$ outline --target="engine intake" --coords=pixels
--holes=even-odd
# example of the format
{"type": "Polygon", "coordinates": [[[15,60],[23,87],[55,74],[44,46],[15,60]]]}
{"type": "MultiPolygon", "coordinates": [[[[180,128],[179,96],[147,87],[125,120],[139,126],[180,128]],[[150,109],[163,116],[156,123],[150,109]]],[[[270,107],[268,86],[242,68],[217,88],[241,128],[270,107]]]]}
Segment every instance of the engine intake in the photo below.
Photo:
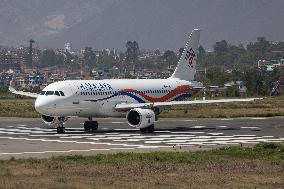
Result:
{"type": "Polygon", "coordinates": [[[42,115],[41,117],[44,122],[50,125],[54,124],[56,120],[56,118],[51,116],[42,115]]]}
{"type": "Polygon", "coordinates": [[[149,126],[153,124],[154,124],[155,118],[155,114],[153,110],[149,109],[146,109],[136,108],[129,111],[126,117],[129,125],[132,127],[140,128],[144,128],[149,126]]]}

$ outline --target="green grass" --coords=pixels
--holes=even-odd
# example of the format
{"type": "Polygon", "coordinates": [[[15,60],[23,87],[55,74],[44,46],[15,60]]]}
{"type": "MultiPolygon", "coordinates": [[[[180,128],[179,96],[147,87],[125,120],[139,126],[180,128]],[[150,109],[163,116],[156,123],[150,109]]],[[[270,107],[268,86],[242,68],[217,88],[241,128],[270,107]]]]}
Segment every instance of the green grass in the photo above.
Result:
{"type": "Polygon", "coordinates": [[[280,116],[284,116],[284,97],[268,97],[262,100],[258,100],[253,102],[239,103],[212,104],[200,105],[195,105],[188,107],[175,107],[171,110],[165,111],[161,113],[160,117],[179,117],[202,118],[212,118],[247,117],[265,117],[280,116]]]}
{"type": "Polygon", "coordinates": [[[19,99],[13,98],[15,99],[0,99],[0,117],[39,117],[39,114],[35,111],[34,106],[34,100],[32,99],[19,99]]]}
{"type": "Polygon", "coordinates": [[[18,159],[12,158],[9,160],[0,160],[0,168],[6,162],[28,163],[30,165],[35,165],[45,163],[53,165],[57,168],[57,163],[61,163],[76,162],[84,164],[118,163],[121,162],[138,161],[153,162],[176,163],[187,163],[185,164],[198,163],[219,162],[233,159],[237,158],[244,159],[252,159],[278,161],[284,163],[284,143],[259,143],[252,147],[233,146],[213,149],[203,151],[187,152],[159,152],[161,151],[146,153],[141,153],[127,152],[112,154],[100,154],[93,156],[74,155],[70,156],[57,156],[47,159],[37,159],[33,158],[23,159],[18,159]]]}
{"type": "Polygon", "coordinates": [[[102,154],[91,156],[75,155],[54,157],[46,159],[34,159],[36,158],[0,160],[0,184],[1,188],[217,188],[284,188],[284,144],[268,143],[261,143],[251,148],[239,146],[192,152],[167,152],[133,153],[102,154]]]}

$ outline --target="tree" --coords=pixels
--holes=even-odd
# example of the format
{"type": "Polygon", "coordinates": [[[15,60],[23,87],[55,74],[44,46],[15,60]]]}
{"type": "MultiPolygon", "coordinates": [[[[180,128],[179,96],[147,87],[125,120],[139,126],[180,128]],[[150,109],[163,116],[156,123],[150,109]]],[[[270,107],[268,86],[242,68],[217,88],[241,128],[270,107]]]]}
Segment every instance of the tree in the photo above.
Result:
{"type": "Polygon", "coordinates": [[[223,41],[216,42],[216,43],[213,48],[214,48],[214,52],[218,55],[222,55],[221,54],[228,51],[228,44],[226,40],[221,40],[223,41]]]}
{"type": "Polygon", "coordinates": [[[92,67],[94,67],[96,63],[97,59],[96,60],[96,56],[91,47],[85,47],[85,49],[83,55],[85,66],[92,67]]]}
{"type": "Polygon", "coordinates": [[[206,78],[209,79],[210,83],[210,85],[220,85],[220,86],[227,82],[232,81],[232,75],[221,71],[220,69],[216,68],[212,69],[211,69],[207,71],[206,78]]]}
{"type": "Polygon", "coordinates": [[[163,57],[162,57],[164,60],[168,65],[169,68],[171,64],[172,65],[173,65],[177,63],[178,59],[176,55],[173,51],[167,50],[163,55],[163,57]]]}
{"type": "Polygon", "coordinates": [[[269,50],[271,46],[269,42],[264,38],[266,37],[257,37],[257,42],[253,43],[254,42],[250,42],[247,46],[248,51],[255,53],[261,57],[263,57],[265,53],[269,50]]]}
{"type": "Polygon", "coordinates": [[[154,54],[157,56],[160,56],[161,54],[160,50],[159,49],[155,49],[157,50],[154,50],[154,54]]]}
{"type": "Polygon", "coordinates": [[[56,55],[53,49],[47,49],[43,51],[40,57],[40,66],[43,67],[53,66],[56,65],[56,55]]]}
{"type": "Polygon", "coordinates": [[[137,42],[135,41],[131,42],[133,41],[128,41],[126,44],[126,61],[131,62],[133,63],[138,61],[139,50],[139,46],[137,42]]]}
{"type": "Polygon", "coordinates": [[[245,84],[247,88],[250,95],[269,95],[271,91],[271,87],[272,79],[273,79],[271,73],[261,70],[257,68],[253,68],[248,70],[244,73],[244,78],[245,84]]]}
{"type": "Polygon", "coordinates": [[[201,58],[205,57],[206,52],[202,45],[201,44],[198,48],[198,56],[201,58]]]}

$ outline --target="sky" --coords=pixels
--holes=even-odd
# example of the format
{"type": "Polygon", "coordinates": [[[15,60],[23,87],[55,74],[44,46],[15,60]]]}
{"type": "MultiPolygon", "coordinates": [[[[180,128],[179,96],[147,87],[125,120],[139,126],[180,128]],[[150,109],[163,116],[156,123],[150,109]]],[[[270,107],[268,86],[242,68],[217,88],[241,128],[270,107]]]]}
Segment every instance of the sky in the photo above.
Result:
{"type": "Polygon", "coordinates": [[[9,46],[18,46],[22,45],[27,46],[27,41],[32,38],[36,41],[35,45],[41,48],[63,48],[66,42],[70,42],[75,50],[89,45],[95,49],[110,48],[115,48],[119,50],[125,50],[125,45],[128,40],[136,40],[141,49],[157,49],[165,50],[169,49],[177,51],[181,47],[183,47],[191,31],[195,28],[200,28],[202,31],[200,44],[204,46],[207,50],[211,50],[216,41],[226,40],[231,44],[237,45],[241,43],[245,44],[251,41],[255,41],[257,37],[262,36],[271,41],[282,41],[284,32],[284,0],[278,0],[170,0],[79,0],[24,0],[0,0],[0,45],[9,46]]]}

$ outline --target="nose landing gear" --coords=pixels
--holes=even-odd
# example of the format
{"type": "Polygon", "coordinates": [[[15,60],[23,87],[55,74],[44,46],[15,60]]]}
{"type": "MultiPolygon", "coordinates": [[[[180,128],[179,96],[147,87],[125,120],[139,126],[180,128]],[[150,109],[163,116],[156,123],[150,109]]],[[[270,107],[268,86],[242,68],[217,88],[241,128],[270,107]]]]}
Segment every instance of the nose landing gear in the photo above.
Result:
{"type": "Polygon", "coordinates": [[[63,117],[59,117],[58,119],[59,123],[56,125],[58,125],[57,129],[57,133],[60,134],[64,134],[65,132],[64,122],[67,120],[63,117]]]}

